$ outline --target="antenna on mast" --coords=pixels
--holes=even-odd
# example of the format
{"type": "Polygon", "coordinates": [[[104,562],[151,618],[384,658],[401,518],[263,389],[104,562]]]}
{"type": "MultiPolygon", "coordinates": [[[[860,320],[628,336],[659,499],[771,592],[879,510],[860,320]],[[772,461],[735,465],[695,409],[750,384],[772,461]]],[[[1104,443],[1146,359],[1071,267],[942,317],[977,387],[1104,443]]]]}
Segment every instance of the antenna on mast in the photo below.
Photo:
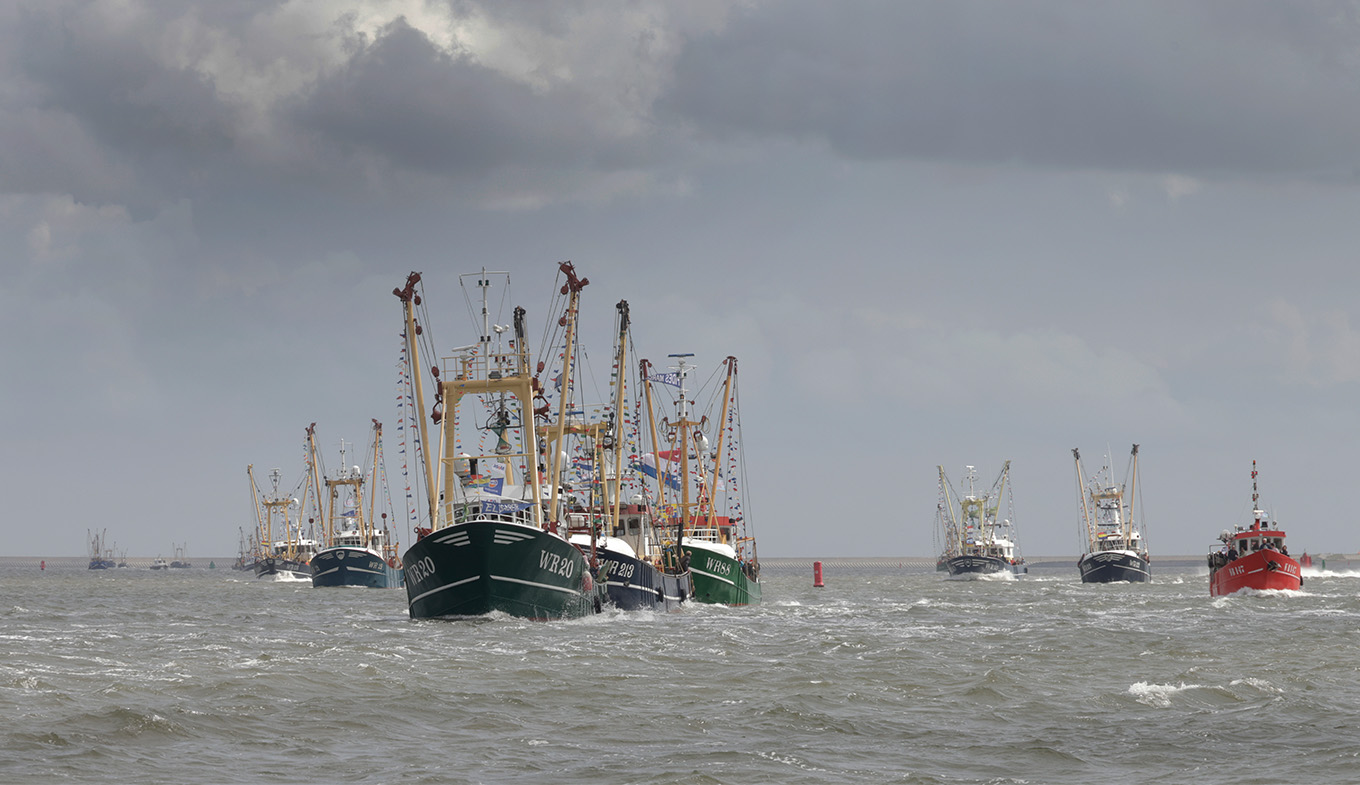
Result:
{"type": "Polygon", "coordinates": [[[1257,486],[1257,477],[1258,473],[1256,467],[1256,461],[1253,459],[1251,476],[1253,481],[1253,492],[1252,497],[1254,510],[1259,510],[1257,486]]]}
{"type": "Polygon", "coordinates": [[[678,359],[678,366],[671,366],[671,369],[676,370],[678,374],[679,402],[677,413],[679,417],[684,418],[688,417],[688,410],[686,398],[685,380],[690,368],[685,362],[685,358],[694,356],[694,353],[674,353],[667,356],[678,359]]]}

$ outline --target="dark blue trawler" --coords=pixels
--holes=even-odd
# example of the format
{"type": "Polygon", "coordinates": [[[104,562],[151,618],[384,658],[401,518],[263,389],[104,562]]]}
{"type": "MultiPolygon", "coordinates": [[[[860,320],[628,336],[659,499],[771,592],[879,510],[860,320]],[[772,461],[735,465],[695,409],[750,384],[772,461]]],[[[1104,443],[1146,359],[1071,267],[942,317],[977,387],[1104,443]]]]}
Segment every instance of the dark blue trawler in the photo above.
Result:
{"type": "Polygon", "coordinates": [[[1151,581],[1150,558],[1138,521],[1134,518],[1134,503],[1138,486],[1138,444],[1133,444],[1124,481],[1117,484],[1113,477],[1111,460],[1107,456],[1101,469],[1087,480],[1078,448],[1073,449],[1082,514],[1082,535],[1087,545],[1077,563],[1082,583],[1134,582],[1138,583],[1151,581]]]}
{"type": "MultiPolygon", "coordinates": [[[[597,581],[605,587],[608,602],[621,610],[647,610],[670,611],[677,609],[693,595],[687,560],[673,548],[662,548],[657,545],[656,532],[649,524],[651,518],[640,504],[622,507],[614,535],[595,539],[593,559],[596,565],[597,581]]],[[[589,534],[574,534],[570,540],[590,556],[591,539],[589,534]]]]}
{"type": "MultiPolygon", "coordinates": [[[[341,468],[324,479],[327,497],[323,520],[324,545],[311,559],[311,576],[314,587],[352,586],[374,588],[394,588],[403,586],[402,572],[397,568],[396,545],[388,545],[387,515],[383,512],[381,528],[371,518],[376,487],[381,484],[386,489],[380,465],[382,459],[381,440],[382,424],[373,419],[371,456],[372,475],[379,479],[380,483],[371,483],[359,466],[345,466],[345,442],[341,442],[341,468]],[[370,484],[369,517],[364,514],[364,487],[370,484]],[[345,511],[337,514],[337,505],[345,511]]],[[[313,425],[307,429],[309,447],[312,453],[311,465],[314,472],[320,471],[313,425]]]]}
{"type": "Polygon", "coordinates": [[[314,587],[353,586],[375,588],[392,588],[401,586],[401,573],[387,562],[380,553],[357,544],[351,545],[339,545],[319,551],[312,559],[312,579],[314,587]]]}

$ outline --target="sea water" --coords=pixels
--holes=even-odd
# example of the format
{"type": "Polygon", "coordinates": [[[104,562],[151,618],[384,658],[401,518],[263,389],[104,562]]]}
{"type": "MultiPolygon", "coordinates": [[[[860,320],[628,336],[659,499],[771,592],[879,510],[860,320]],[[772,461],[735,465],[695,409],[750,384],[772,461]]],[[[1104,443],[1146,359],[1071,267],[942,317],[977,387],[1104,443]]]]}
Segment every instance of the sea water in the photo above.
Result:
{"type": "Polygon", "coordinates": [[[458,621],[410,621],[403,590],[313,589],[308,583],[261,580],[228,570],[39,570],[25,563],[0,567],[0,782],[174,783],[209,782],[472,783],[1254,783],[1360,782],[1360,574],[1310,574],[1302,591],[1209,598],[1204,569],[1158,570],[1154,584],[1082,585],[1073,565],[1005,581],[952,581],[922,570],[828,566],[825,588],[812,588],[810,571],[766,569],[763,606],[747,608],[693,606],[672,614],[615,612],[569,622],[535,623],[504,616],[458,621]]]}

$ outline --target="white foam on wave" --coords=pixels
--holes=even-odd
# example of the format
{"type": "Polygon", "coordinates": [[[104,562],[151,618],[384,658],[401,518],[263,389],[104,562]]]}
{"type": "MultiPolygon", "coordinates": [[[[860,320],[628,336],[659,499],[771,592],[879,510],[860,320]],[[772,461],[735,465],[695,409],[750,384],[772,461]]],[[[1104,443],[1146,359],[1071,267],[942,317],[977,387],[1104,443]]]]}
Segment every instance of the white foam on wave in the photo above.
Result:
{"type": "Polygon", "coordinates": [[[605,605],[599,613],[588,613],[580,617],[562,620],[565,624],[592,626],[639,623],[644,624],[652,624],[665,615],[664,610],[660,615],[653,609],[623,610],[611,603],[605,605]]]}
{"type": "Polygon", "coordinates": [[[1304,577],[1335,578],[1360,578],[1360,571],[1337,571],[1314,568],[1302,568],[1301,573],[1304,577]]]}
{"type": "Polygon", "coordinates": [[[1013,573],[1009,572],[985,573],[965,573],[957,575],[946,576],[945,580],[958,581],[1013,581],[1017,579],[1013,573]]]}
{"type": "Polygon", "coordinates": [[[1243,588],[1231,594],[1224,596],[1228,598],[1235,597],[1286,597],[1290,598],[1303,597],[1311,597],[1318,596],[1302,589],[1295,590],[1287,589],[1265,589],[1243,588]]]}
{"type": "Polygon", "coordinates": [[[276,573],[273,577],[274,582],[286,582],[291,583],[306,582],[310,583],[312,579],[310,576],[306,577],[301,577],[288,573],[276,573]]]}
{"type": "Polygon", "coordinates": [[[1141,681],[1129,686],[1128,691],[1138,702],[1157,708],[1169,708],[1173,696],[1186,690],[1199,689],[1204,685],[1192,684],[1188,685],[1183,682],[1179,685],[1161,684],[1151,684],[1141,681]]]}
{"type": "Polygon", "coordinates": [[[1270,682],[1263,679],[1252,677],[1232,680],[1230,686],[1246,685],[1264,692],[1283,693],[1283,689],[1277,687],[1270,682]]]}

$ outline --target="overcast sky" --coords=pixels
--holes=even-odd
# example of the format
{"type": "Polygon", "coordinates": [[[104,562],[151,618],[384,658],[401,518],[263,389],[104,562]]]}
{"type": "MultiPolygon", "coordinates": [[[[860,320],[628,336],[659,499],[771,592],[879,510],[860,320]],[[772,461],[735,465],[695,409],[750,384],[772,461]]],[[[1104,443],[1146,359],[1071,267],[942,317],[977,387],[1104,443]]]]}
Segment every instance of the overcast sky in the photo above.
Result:
{"type": "Polygon", "coordinates": [[[1263,499],[1285,524],[1294,550],[1357,552],[1360,542],[1349,506],[1360,434],[1360,12],[1349,2],[764,2],[308,0],[22,0],[0,4],[0,446],[6,555],[80,555],[93,528],[132,554],[234,555],[240,528],[254,525],[245,467],[282,468],[287,485],[302,473],[303,428],[314,420],[329,456],[340,438],[364,442],[371,418],[385,421],[391,474],[401,310],[390,290],[423,270],[435,341],[448,348],[472,341],[456,276],[484,267],[508,271],[532,325],[545,318],[558,261],[570,259],[592,283],[582,295],[598,352],[608,352],[613,303],[627,297],[644,357],[691,351],[707,370],[729,354],[740,357],[751,515],[763,556],[931,555],[938,464],[957,480],[970,463],[989,480],[1011,459],[1019,545],[1030,556],[1078,553],[1074,446],[1094,469],[1109,446],[1121,475],[1130,443],[1140,442],[1147,535],[1155,555],[1201,554],[1219,531],[1249,517],[1251,460],[1259,460],[1263,499]]]}

